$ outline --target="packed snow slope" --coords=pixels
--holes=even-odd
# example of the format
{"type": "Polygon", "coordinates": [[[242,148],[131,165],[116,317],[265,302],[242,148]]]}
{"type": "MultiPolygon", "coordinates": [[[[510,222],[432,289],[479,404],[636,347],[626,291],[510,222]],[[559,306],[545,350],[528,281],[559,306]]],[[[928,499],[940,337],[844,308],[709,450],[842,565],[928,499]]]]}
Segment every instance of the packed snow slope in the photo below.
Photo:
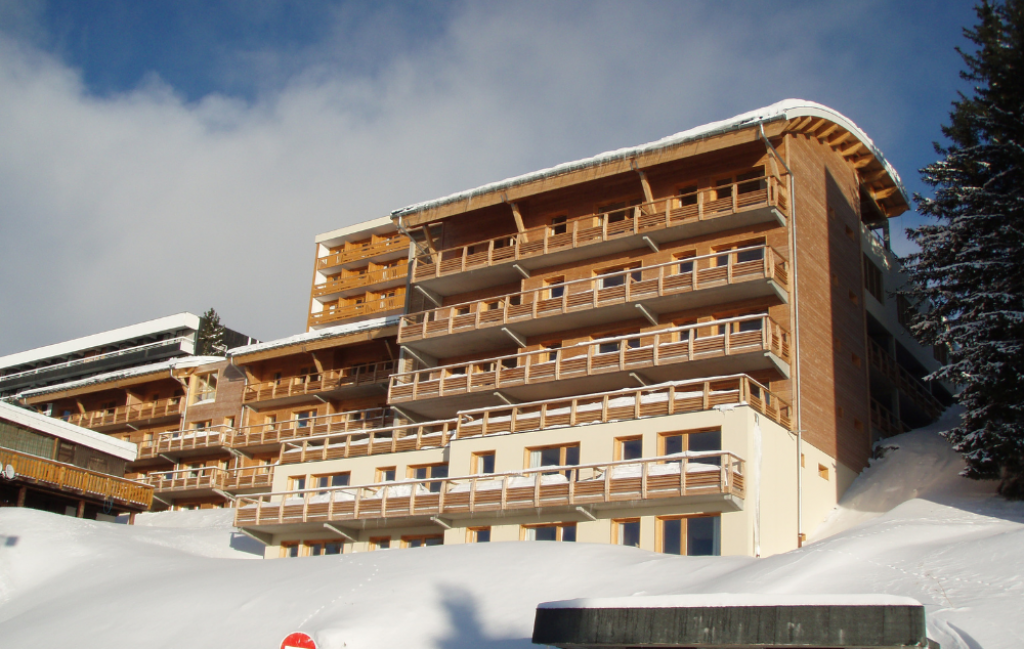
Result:
{"type": "Polygon", "coordinates": [[[803,549],[765,559],[674,557],[614,546],[552,543],[502,543],[440,547],[270,561],[253,560],[248,539],[231,531],[229,512],[187,512],[146,516],[132,527],[9,508],[0,510],[0,645],[6,649],[74,646],[78,649],[107,649],[111,647],[243,647],[276,649],[289,632],[305,631],[326,649],[449,648],[529,648],[535,607],[541,602],[580,598],[656,596],[691,593],[750,593],[795,595],[879,593],[913,598],[927,605],[930,637],[947,649],[1024,647],[1024,505],[993,497],[994,484],[970,482],[956,475],[963,464],[934,430],[922,430],[887,440],[888,451],[857,479],[836,511],[803,549]]]}

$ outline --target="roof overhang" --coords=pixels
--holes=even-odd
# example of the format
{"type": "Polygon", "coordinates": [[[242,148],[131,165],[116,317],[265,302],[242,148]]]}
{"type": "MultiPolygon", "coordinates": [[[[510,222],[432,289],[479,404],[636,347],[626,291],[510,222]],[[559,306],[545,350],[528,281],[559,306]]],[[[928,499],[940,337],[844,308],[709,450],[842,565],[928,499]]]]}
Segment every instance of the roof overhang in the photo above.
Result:
{"type": "Polygon", "coordinates": [[[44,415],[0,401],[0,418],[26,428],[38,431],[44,434],[62,439],[100,451],[128,461],[135,461],[138,450],[135,443],[121,440],[44,415]]]}
{"type": "Polygon", "coordinates": [[[323,349],[334,348],[397,335],[399,316],[388,316],[314,331],[283,339],[232,349],[228,353],[235,365],[244,365],[264,360],[317,351],[323,349]]]}

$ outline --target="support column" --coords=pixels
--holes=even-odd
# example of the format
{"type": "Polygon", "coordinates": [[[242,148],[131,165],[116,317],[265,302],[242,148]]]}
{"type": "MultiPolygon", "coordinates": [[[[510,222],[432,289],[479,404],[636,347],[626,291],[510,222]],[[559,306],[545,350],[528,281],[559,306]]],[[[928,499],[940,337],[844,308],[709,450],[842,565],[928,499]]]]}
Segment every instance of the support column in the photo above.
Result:
{"type": "Polygon", "coordinates": [[[17,499],[17,507],[24,507],[27,494],[27,486],[23,485],[19,488],[17,499]]]}
{"type": "Polygon", "coordinates": [[[78,504],[76,515],[77,518],[84,518],[85,502],[86,501],[79,499],[78,504]]]}

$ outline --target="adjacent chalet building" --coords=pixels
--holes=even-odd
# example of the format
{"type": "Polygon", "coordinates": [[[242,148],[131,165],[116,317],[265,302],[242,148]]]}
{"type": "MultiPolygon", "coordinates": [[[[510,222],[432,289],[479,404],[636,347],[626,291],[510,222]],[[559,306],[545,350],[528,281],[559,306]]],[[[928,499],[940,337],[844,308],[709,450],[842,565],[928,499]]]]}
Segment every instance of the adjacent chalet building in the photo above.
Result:
{"type": "MultiPolygon", "coordinates": [[[[653,142],[554,167],[394,211],[393,225],[411,240],[409,274],[395,352],[385,329],[376,343],[390,375],[383,428],[325,430],[293,442],[274,474],[272,492],[239,497],[235,524],[268,544],[267,556],[290,556],[467,542],[537,540],[619,543],[670,553],[767,555],[792,549],[820,522],[868,460],[873,440],[934,420],[950,398],[945,387],[921,380],[937,363],[902,327],[908,307],[891,294],[900,281],[897,263],[888,248],[888,220],[909,208],[898,176],[867,136],[849,120],[827,107],[803,101],[789,101],[653,142]]],[[[353,347],[321,352],[295,340],[287,367],[246,350],[232,352],[267,399],[267,412],[319,387],[353,347]]],[[[295,410],[293,419],[319,417],[345,404],[333,387],[317,410],[295,410]]],[[[318,257],[310,321],[318,312],[318,287],[337,281],[321,276],[318,257]]],[[[323,255],[338,249],[320,243],[323,255]]]]}
{"type": "Polygon", "coordinates": [[[28,507],[92,519],[113,520],[118,514],[127,513],[131,516],[151,506],[153,491],[151,487],[123,478],[125,466],[136,458],[136,449],[134,445],[0,401],[0,469],[5,470],[0,480],[0,506],[28,507]]]}

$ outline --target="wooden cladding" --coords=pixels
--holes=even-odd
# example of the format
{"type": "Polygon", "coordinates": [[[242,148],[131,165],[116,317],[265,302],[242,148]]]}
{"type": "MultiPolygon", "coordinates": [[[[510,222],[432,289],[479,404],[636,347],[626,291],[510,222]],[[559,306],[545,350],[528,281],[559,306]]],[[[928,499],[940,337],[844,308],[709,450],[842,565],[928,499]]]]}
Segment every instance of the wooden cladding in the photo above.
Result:
{"type": "Polygon", "coordinates": [[[478,392],[488,392],[509,387],[585,377],[614,372],[641,371],[646,368],[756,352],[771,352],[788,363],[790,347],[789,334],[766,314],[726,319],[644,333],[631,334],[564,347],[517,354],[396,374],[390,379],[389,404],[478,392]]]}
{"type": "Polygon", "coordinates": [[[613,422],[712,410],[715,406],[734,405],[747,405],[788,429],[791,425],[790,406],[747,375],[710,380],[679,382],[643,388],[530,403],[462,411],[458,415],[457,439],[487,435],[536,431],[551,428],[613,422]]]}
{"type": "Polygon", "coordinates": [[[584,279],[549,285],[497,298],[490,298],[402,316],[397,340],[402,343],[467,331],[628,303],[641,303],[650,299],[709,290],[748,281],[772,279],[788,290],[789,278],[786,260],[772,248],[762,245],[680,259],[656,265],[607,273],[584,279]]]}
{"type": "Polygon", "coordinates": [[[395,361],[385,361],[325,371],[319,374],[292,376],[251,384],[245,387],[243,402],[249,403],[291,396],[328,392],[342,388],[386,382],[395,370],[395,361]]]}
{"type": "Polygon", "coordinates": [[[127,405],[77,413],[73,413],[69,416],[60,418],[72,424],[87,428],[93,428],[144,420],[181,415],[186,397],[180,396],[143,402],[131,403],[127,405]]]}
{"type": "Polygon", "coordinates": [[[555,507],[588,506],[627,502],[634,508],[657,504],[665,499],[697,498],[704,500],[709,495],[731,495],[742,498],[744,494],[744,461],[731,452],[717,451],[575,466],[551,466],[506,473],[380,483],[360,486],[310,489],[238,498],[234,524],[238,527],[376,520],[395,518],[498,514],[555,507]]]}
{"type": "Polygon", "coordinates": [[[153,489],[149,486],[130,480],[116,477],[6,449],[0,448],[0,466],[13,465],[18,480],[58,490],[62,492],[90,497],[105,501],[111,500],[116,504],[146,510],[152,503],[153,489]]]}
{"type": "Polygon", "coordinates": [[[507,235],[461,247],[417,256],[412,276],[416,282],[436,277],[576,248],[689,223],[724,217],[744,211],[764,207],[773,207],[788,214],[788,200],[784,183],[777,177],[769,175],[763,178],[748,179],[711,188],[701,189],[647,203],[524,230],[514,235],[507,235]]]}
{"type": "Polygon", "coordinates": [[[376,284],[406,277],[408,273],[408,261],[403,260],[398,265],[387,268],[380,269],[358,274],[344,274],[334,277],[328,278],[325,283],[313,285],[312,296],[318,297],[358,287],[369,287],[376,284]]]}
{"type": "Polygon", "coordinates": [[[335,251],[316,260],[316,269],[321,270],[350,262],[363,260],[392,251],[407,249],[409,244],[406,237],[398,235],[387,237],[381,237],[375,236],[368,240],[356,243],[347,243],[342,250],[335,251]]]}

